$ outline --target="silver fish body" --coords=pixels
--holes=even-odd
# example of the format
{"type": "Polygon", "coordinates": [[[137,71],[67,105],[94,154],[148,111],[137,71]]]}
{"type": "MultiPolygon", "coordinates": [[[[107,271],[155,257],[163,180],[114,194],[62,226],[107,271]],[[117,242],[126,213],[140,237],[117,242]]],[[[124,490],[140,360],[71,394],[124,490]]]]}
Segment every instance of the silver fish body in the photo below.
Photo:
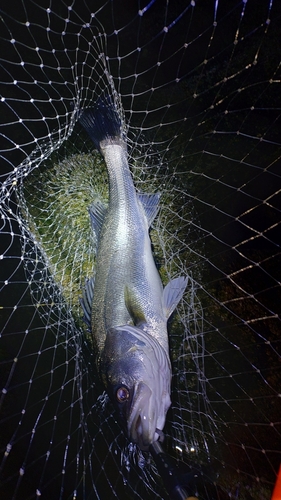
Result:
{"type": "Polygon", "coordinates": [[[170,404],[171,368],[167,328],[167,320],[181,298],[186,286],[186,279],[181,277],[171,281],[164,289],[154,261],[149,234],[149,227],[158,210],[159,194],[138,194],[134,186],[128,163],[126,146],[118,130],[118,118],[115,111],[102,102],[95,110],[87,110],[80,120],[95,142],[106,162],[109,181],[109,204],[106,210],[100,205],[92,207],[91,212],[92,224],[98,239],[98,248],[92,298],[84,296],[83,308],[90,321],[93,339],[97,353],[97,360],[103,382],[126,429],[129,438],[143,449],[147,449],[151,443],[158,439],[165,424],[166,414],[170,404]],[[86,303],[91,304],[91,314],[87,308],[86,303]]]}

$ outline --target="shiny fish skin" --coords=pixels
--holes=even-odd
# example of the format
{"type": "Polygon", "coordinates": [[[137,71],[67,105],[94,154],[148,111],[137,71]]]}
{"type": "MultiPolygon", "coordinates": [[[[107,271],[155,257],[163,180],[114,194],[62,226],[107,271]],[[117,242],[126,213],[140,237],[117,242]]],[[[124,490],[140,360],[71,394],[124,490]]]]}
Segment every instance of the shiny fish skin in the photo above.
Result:
{"type": "Polygon", "coordinates": [[[88,292],[93,288],[93,295],[82,302],[86,317],[91,317],[91,329],[97,356],[97,363],[105,386],[124,425],[129,438],[143,449],[147,449],[152,442],[158,439],[165,424],[166,413],[170,405],[171,366],[169,356],[167,320],[183,295],[187,280],[181,277],[171,281],[163,291],[163,286],[154,262],[149,235],[149,226],[157,213],[159,194],[138,194],[134,186],[128,163],[126,144],[122,137],[121,122],[111,102],[107,100],[98,102],[97,107],[86,109],[80,117],[80,121],[103,156],[107,167],[109,182],[109,201],[108,208],[93,206],[91,210],[92,223],[98,239],[98,246],[94,287],[87,286],[88,292]],[[93,303],[90,313],[87,303],[93,303]]]}

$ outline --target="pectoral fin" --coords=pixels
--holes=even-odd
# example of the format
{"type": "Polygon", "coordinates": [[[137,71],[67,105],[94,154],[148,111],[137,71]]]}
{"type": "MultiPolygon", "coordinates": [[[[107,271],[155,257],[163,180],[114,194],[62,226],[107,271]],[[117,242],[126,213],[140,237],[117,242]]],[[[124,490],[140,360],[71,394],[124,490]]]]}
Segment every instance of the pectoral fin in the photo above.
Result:
{"type": "Polygon", "coordinates": [[[124,292],[124,298],[126,307],[134,323],[134,325],[138,325],[141,323],[146,322],[145,314],[144,313],[141,304],[140,304],[137,296],[134,291],[134,290],[129,288],[128,285],[125,285],[124,292]]]}
{"type": "Polygon", "coordinates": [[[188,281],[188,277],[179,277],[170,281],[165,287],[163,293],[163,302],[165,314],[167,319],[168,319],[182,298],[188,281]]]}

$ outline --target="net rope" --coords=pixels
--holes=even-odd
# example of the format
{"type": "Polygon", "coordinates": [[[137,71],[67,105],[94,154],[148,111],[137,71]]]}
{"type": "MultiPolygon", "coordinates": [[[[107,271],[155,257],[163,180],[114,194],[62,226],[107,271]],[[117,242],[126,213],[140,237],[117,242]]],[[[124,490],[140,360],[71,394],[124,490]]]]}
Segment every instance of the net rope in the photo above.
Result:
{"type": "Polygon", "coordinates": [[[280,281],[280,158],[281,154],[280,85],[280,11],[278,0],[245,1],[135,1],[124,4],[121,0],[85,2],[15,0],[0,7],[0,59],[1,112],[0,117],[1,190],[0,283],[0,498],[18,500],[46,498],[67,499],[165,499],[169,498],[152,457],[127,441],[97,374],[91,344],[79,300],[86,278],[94,274],[96,245],[87,209],[95,200],[108,201],[107,176],[103,160],[77,121],[79,110],[95,103],[100,97],[110,95],[117,105],[127,137],[130,166],[137,191],[161,193],[159,213],[150,230],[155,260],[164,284],[178,275],[188,276],[188,288],[169,325],[170,354],[173,370],[171,404],[165,426],[165,448],[187,474],[194,463],[206,471],[206,479],[197,485],[199,499],[269,500],[281,460],[280,281]]]}

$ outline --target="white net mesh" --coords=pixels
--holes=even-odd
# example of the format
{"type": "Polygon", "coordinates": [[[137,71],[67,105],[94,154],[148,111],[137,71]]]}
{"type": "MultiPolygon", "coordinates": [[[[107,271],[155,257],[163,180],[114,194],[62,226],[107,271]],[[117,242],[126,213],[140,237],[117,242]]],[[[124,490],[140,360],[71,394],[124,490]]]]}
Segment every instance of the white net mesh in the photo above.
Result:
{"type": "Polygon", "coordinates": [[[99,498],[168,498],[152,458],[127,442],[97,376],[79,299],[85,278],[92,275],[95,264],[95,245],[87,209],[96,198],[107,201],[107,178],[104,163],[77,121],[77,110],[94,102],[102,93],[120,95],[128,134],[129,155],[136,188],[146,192],[161,191],[161,208],[151,232],[155,258],[164,283],[178,275],[189,275],[189,287],[170,325],[170,342],[173,371],[172,406],[167,415],[165,448],[187,474],[193,464],[200,464],[209,478],[197,484],[199,498],[269,499],[281,459],[280,350],[280,142],[280,7],[277,0],[194,2],[134,1],[62,2],[19,0],[7,3],[1,12],[1,97],[0,134],[1,140],[0,339],[1,424],[0,441],[1,499],[27,500],[37,498],[78,499],[99,498]]]}

